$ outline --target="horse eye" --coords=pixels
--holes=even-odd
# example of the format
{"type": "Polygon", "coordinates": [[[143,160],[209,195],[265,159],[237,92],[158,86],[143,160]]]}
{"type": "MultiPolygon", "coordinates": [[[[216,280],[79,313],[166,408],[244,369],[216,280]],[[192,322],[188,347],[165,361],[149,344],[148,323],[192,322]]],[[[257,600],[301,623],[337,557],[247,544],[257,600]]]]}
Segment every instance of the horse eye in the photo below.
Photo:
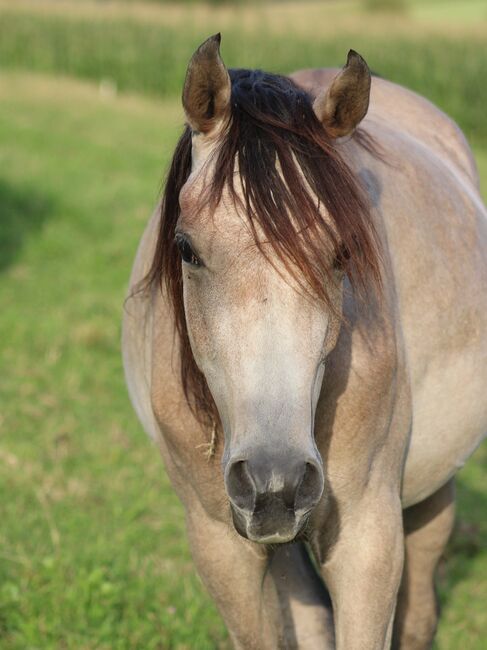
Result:
{"type": "Polygon", "coordinates": [[[191,246],[188,240],[183,236],[176,236],[176,243],[178,247],[179,251],[184,262],[189,264],[193,266],[201,266],[201,262],[191,246]]]}

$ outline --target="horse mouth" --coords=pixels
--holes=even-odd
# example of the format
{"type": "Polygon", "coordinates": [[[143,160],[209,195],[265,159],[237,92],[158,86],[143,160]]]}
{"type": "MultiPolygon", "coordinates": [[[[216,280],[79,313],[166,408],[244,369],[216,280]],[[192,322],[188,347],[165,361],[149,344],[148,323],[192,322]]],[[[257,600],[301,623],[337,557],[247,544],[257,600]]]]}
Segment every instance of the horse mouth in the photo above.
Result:
{"type": "Polygon", "coordinates": [[[234,526],[236,531],[244,538],[260,544],[284,544],[304,539],[306,526],[311,511],[300,513],[296,513],[290,509],[280,513],[273,512],[269,513],[262,512],[256,513],[250,513],[231,504],[231,512],[234,526]]]}

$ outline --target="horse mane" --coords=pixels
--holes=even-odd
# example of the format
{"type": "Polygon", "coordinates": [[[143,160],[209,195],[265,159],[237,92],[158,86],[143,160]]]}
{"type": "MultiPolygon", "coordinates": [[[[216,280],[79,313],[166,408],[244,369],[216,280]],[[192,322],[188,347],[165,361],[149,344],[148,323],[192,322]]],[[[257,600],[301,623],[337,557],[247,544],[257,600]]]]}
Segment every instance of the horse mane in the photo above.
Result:
{"type": "MultiPolygon", "coordinates": [[[[338,266],[347,275],[354,293],[365,300],[372,289],[381,289],[380,254],[378,238],[372,223],[369,203],[359,182],[341,156],[313,111],[311,97],[289,78],[256,70],[229,70],[231,81],[231,118],[213,159],[215,171],[205,194],[211,208],[218,204],[225,186],[247,217],[257,246],[266,255],[256,231],[258,226],[280,261],[303,289],[333,309],[326,287],[338,266]],[[323,206],[330,220],[323,219],[323,206]],[[237,162],[239,174],[233,174],[237,162]]],[[[187,125],[177,144],[165,183],[159,229],[153,260],[145,281],[146,286],[165,286],[173,311],[180,344],[181,381],[188,404],[202,426],[220,423],[218,413],[204,376],[197,366],[191,350],[184,310],[181,259],[173,236],[180,215],[179,194],[191,171],[191,130],[187,125]]],[[[370,137],[359,130],[355,136],[359,144],[369,150],[374,149],[370,137]]]]}

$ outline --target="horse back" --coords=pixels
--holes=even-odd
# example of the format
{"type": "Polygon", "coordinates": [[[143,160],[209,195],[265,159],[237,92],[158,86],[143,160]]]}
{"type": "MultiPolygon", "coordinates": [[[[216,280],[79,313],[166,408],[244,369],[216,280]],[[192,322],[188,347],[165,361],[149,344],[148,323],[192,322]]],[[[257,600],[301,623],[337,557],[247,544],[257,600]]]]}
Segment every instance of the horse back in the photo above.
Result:
{"type": "MultiPolygon", "coordinates": [[[[406,88],[374,75],[372,79],[369,110],[364,124],[375,122],[386,124],[405,133],[421,142],[454,167],[456,172],[473,184],[479,191],[479,177],[474,157],[463,133],[453,120],[425,98],[406,88]]],[[[297,71],[289,76],[298,84],[314,97],[329,85],[338,72],[336,68],[324,68],[297,71]]]]}

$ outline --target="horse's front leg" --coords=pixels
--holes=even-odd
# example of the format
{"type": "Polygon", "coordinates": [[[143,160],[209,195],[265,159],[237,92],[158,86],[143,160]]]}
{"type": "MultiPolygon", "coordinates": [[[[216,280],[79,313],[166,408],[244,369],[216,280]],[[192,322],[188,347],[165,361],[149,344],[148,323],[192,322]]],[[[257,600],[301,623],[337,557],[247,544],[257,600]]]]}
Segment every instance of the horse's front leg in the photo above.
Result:
{"type": "Polygon", "coordinates": [[[404,544],[401,507],[398,495],[365,494],[353,507],[342,511],[339,536],[322,567],[322,574],[332,597],[337,650],[386,650],[390,648],[395,606],[403,568],[404,544]]]}
{"type": "Polygon", "coordinates": [[[265,549],[243,539],[226,524],[210,517],[199,504],[192,503],[187,510],[187,528],[192,555],[198,572],[224,620],[234,646],[238,650],[275,650],[282,645],[277,595],[268,575],[268,557],[265,549]]]}
{"type": "Polygon", "coordinates": [[[239,650],[325,650],[333,648],[332,632],[327,628],[329,613],[326,602],[322,598],[322,591],[307,559],[297,545],[280,549],[273,555],[268,547],[250,542],[239,536],[231,526],[209,517],[201,507],[192,502],[187,509],[188,532],[192,553],[198,572],[215,602],[225,622],[235,648],[239,650]]]}

